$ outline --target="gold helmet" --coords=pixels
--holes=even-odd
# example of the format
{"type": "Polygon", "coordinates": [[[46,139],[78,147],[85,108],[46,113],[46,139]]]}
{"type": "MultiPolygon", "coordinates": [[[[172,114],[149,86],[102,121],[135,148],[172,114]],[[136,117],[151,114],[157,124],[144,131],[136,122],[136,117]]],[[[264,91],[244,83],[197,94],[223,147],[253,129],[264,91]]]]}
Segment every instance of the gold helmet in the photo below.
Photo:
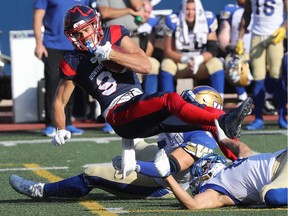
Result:
{"type": "Polygon", "coordinates": [[[194,87],[192,90],[186,90],[182,92],[181,96],[182,96],[184,100],[189,101],[196,101],[200,104],[204,104],[207,106],[212,107],[223,110],[223,100],[220,94],[213,88],[209,86],[203,85],[201,86],[194,87]]]}
{"type": "Polygon", "coordinates": [[[250,85],[253,78],[250,71],[248,59],[243,55],[233,54],[228,54],[225,61],[226,74],[226,78],[231,85],[243,87],[250,85]]]}

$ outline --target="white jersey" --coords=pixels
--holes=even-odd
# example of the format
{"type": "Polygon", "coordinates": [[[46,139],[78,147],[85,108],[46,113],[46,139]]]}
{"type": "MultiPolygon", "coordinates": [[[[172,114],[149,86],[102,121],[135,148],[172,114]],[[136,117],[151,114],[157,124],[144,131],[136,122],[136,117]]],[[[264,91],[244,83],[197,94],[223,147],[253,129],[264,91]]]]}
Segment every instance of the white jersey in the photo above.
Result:
{"type": "Polygon", "coordinates": [[[265,36],[272,35],[275,31],[275,30],[279,28],[283,22],[284,16],[284,1],[282,0],[251,0],[252,8],[252,13],[254,17],[253,19],[252,32],[253,34],[265,36]]]}
{"type": "Polygon", "coordinates": [[[217,173],[215,177],[206,181],[199,190],[202,192],[209,188],[215,190],[224,194],[230,197],[234,201],[236,205],[243,204],[261,204],[260,192],[262,187],[270,183],[272,178],[272,168],[275,161],[277,157],[285,150],[282,150],[275,153],[265,153],[251,156],[247,158],[238,159],[218,173],[217,173]]]}
{"type": "MultiPolygon", "coordinates": [[[[197,130],[188,132],[180,133],[162,133],[159,135],[157,143],[159,148],[164,148],[167,155],[168,155],[173,151],[180,146],[184,148],[192,143],[200,144],[210,149],[215,149],[218,145],[216,141],[212,135],[209,131],[197,130]]],[[[181,187],[185,190],[189,189],[190,180],[191,182],[190,168],[187,169],[181,172],[179,172],[174,175],[173,175],[181,187]]],[[[164,180],[159,178],[155,178],[156,182],[164,187],[168,187],[164,180]]]]}

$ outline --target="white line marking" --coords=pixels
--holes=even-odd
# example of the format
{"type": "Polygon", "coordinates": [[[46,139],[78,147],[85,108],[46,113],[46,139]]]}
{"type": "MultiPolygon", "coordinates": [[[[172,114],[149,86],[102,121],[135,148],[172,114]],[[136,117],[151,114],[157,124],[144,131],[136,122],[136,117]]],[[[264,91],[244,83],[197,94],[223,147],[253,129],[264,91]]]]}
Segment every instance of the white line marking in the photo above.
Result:
{"type": "MultiPolygon", "coordinates": [[[[83,142],[87,141],[94,142],[98,144],[104,144],[109,143],[112,141],[121,141],[121,137],[99,137],[97,138],[73,138],[69,140],[66,141],[67,143],[72,142],[83,142]]],[[[43,139],[39,140],[26,140],[0,141],[0,145],[5,146],[15,146],[21,144],[36,144],[47,143],[51,143],[51,140],[53,139],[43,139]]],[[[150,137],[146,139],[156,139],[155,135],[154,137],[150,137]]],[[[51,145],[53,145],[52,143],[51,145]]]]}
{"type": "Polygon", "coordinates": [[[49,170],[66,170],[70,167],[41,167],[37,168],[10,168],[0,169],[0,172],[13,171],[20,171],[35,170],[44,170],[42,169],[49,170]]]}
{"type": "MultiPolygon", "coordinates": [[[[87,141],[94,142],[98,144],[104,144],[109,143],[112,141],[121,141],[121,137],[99,137],[97,138],[73,138],[69,140],[66,141],[67,143],[72,142],[83,142],[87,141]]],[[[43,139],[39,140],[28,140],[0,141],[0,145],[5,146],[15,146],[21,144],[32,144],[51,143],[51,139],[43,139]]],[[[243,130],[242,135],[251,135],[256,134],[261,135],[276,134],[280,134],[288,136],[288,130],[258,130],[256,131],[244,131],[243,130]]],[[[145,138],[146,140],[151,139],[157,139],[157,136],[155,136],[151,137],[145,138]]]]}

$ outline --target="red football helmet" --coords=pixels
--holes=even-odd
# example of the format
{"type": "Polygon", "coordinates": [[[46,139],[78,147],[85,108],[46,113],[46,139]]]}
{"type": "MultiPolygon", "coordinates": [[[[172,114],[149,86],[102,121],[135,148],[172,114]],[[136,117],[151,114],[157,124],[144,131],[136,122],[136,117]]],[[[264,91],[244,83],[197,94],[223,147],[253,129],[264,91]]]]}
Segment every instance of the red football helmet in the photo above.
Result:
{"type": "Polygon", "coordinates": [[[103,32],[100,20],[100,15],[98,12],[91,8],[87,6],[83,5],[76,5],[69,9],[66,14],[64,20],[64,32],[67,38],[72,42],[76,49],[84,51],[94,52],[101,39],[103,36],[103,32]],[[84,38],[80,38],[82,39],[77,41],[75,33],[80,30],[90,25],[93,25],[94,30],[93,33],[84,38]],[[90,37],[88,41],[86,40],[90,37]]]}

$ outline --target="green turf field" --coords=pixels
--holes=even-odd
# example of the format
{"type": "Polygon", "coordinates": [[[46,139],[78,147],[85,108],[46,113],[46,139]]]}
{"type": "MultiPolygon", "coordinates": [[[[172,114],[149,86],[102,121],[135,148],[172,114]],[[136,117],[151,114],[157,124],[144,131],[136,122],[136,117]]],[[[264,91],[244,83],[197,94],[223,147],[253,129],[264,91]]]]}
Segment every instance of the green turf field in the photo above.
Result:
{"type": "MultiPolygon", "coordinates": [[[[105,163],[110,162],[113,157],[121,152],[120,137],[103,134],[97,130],[87,130],[84,136],[74,136],[71,141],[67,142],[64,146],[56,147],[50,143],[50,139],[46,137],[42,137],[40,131],[10,132],[0,132],[0,169],[1,173],[0,178],[1,191],[0,196],[0,216],[18,216],[35,215],[40,216],[52,215],[56,216],[61,215],[96,215],[107,216],[127,214],[140,216],[159,215],[181,215],[192,214],[196,216],[201,216],[205,215],[214,216],[229,214],[235,216],[242,215],[271,216],[282,215],[287,215],[287,208],[265,208],[253,207],[245,208],[229,207],[211,210],[196,210],[191,213],[187,210],[183,210],[176,199],[160,200],[134,200],[120,199],[101,190],[95,189],[87,196],[81,199],[75,200],[63,200],[39,202],[34,201],[29,198],[14,191],[9,185],[8,180],[10,174],[15,174],[35,180],[44,182],[55,181],[81,173],[84,169],[83,166],[93,163],[105,163]]],[[[240,139],[247,143],[254,151],[261,152],[273,152],[287,147],[287,131],[280,130],[271,123],[267,130],[254,133],[249,133],[245,130],[240,139]]],[[[155,141],[152,138],[147,141],[155,141]]]]}

